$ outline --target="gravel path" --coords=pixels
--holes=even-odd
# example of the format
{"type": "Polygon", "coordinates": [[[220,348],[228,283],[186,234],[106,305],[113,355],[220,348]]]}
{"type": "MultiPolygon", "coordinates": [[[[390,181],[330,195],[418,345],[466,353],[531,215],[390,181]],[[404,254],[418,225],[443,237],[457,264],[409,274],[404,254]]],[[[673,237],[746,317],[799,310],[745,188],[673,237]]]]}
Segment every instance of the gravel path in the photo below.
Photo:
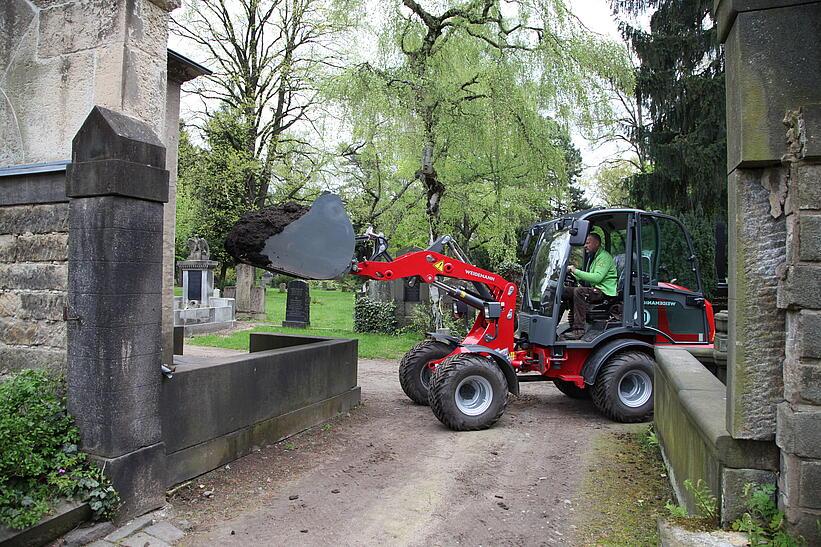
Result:
{"type": "Polygon", "coordinates": [[[361,359],[359,375],[364,404],[329,425],[312,430],[273,446],[261,447],[258,452],[200,478],[180,490],[171,498],[177,517],[193,528],[181,543],[187,545],[456,545],[543,545],[573,543],[574,498],[586,469],[584,456],[593,437],[603,430],[622,428],[601,417],[588,401],[569,400],[549,383],[523,383],[521,396],[512,399],[505,414],[492,430],[459,434],[446,429],[435,419],[428,408],[412,404],[403,394],[397,379],[398,362],[361,359]]]}

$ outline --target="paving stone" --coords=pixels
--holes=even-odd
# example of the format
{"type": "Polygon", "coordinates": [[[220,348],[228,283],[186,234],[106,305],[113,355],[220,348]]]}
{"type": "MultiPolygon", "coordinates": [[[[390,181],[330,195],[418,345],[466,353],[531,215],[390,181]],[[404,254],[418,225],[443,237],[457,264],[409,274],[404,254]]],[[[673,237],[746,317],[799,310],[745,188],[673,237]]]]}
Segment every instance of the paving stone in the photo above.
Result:
{"type": "Polygon", "coordinates": [[[144,532],[150,535],[160,539],[168,543],[173,543],[185,536],[184,532],[176,527],[168,521],[162,521],[144,529],[144,532]]]}
{"type": "Polygon", "coordinates": [[[142,531],[128,537],[118,544],[129,547],[171,547],[168,543],[145,533],[142,531]]]}
{"type": "Polygon", "coordinates": [[[62,547],[79,547],[91,543],[103,545],[113,545],[110,543],[99,539],[113,532],[117,528],[110,522],[101,522],[90,526],[83,526],[71,531],[62,538],[62,547]]]}
{"type": "Polygon", "coordinates": [[[106,540],[110,542],[116,542],[145,527],[154,524],[153,516],[149,514],[133,519],[104,538],[106,540]]]}

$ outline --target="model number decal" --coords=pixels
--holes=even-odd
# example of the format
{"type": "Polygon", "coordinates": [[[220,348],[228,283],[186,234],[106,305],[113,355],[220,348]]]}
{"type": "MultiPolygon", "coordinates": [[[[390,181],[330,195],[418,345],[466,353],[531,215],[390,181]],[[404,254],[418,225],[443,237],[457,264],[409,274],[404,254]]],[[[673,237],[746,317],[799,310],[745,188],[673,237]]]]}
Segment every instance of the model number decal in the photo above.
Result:
{"type": "Polygon", "coordinates": [[[676,302],[672,301],[652,300],[645,300],[644,303],[646,305],[653,306],[672,307],[676,305],[676,302]]]}

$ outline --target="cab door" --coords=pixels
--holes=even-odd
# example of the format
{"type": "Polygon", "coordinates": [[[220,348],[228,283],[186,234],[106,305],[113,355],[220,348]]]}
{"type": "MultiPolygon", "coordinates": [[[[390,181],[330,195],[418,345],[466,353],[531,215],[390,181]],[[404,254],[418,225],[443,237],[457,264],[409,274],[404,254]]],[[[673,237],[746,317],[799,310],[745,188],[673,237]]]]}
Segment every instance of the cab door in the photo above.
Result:
{"type": "Polygon", "coordinates": [[[705,300],[697,261],[689,235],[679,221],[672,217],[655,213],[641,213],[640,218],[639,241],[642,283],[642,324],[657,333],[657,343],[696,344],[709,344],[710,336],[705,300]]]}

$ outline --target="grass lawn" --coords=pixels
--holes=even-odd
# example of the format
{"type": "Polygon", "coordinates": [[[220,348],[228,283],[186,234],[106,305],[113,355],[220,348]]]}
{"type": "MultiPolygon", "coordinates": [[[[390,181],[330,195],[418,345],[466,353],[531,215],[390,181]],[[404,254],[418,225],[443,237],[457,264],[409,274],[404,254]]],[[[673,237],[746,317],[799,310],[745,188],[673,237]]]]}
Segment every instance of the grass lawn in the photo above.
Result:
{"type": "Polygon", "coordinates": [[[251,329],[233,333],[228,335],[214,334],[196,336],[186,342],[191,345],[210,346],[241,350],[248,350],[250,332],[272,332],[354,339],[359,340],[358,349],[360,358],[373,358],[400,359],[411,346],[421,339],[421,335],[413,334],[389,335],[365,333],[357,333],[353,331],[353,314],[354,294],[349,292],[317,290],[311,290],[311,327],[306,329],[284,328],[280,326],[285,314],[286,294],[270,288],[266,292],[266,314],[269,325],[261,325],[251,329]]]}

